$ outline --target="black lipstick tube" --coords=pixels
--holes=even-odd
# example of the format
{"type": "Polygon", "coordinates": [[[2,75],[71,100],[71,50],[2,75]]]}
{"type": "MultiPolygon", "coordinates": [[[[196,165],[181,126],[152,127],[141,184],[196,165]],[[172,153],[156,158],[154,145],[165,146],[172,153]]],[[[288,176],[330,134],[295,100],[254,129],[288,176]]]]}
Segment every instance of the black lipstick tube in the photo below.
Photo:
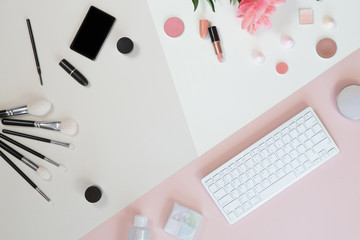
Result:
{"type": "Polygon", "coordinates": [[[74,67],[66,60],[64,59],[62,59],[59,64],[63,69],[79,83],[84,86],[87,86],[88,84],[88,80],[74,67]]]}

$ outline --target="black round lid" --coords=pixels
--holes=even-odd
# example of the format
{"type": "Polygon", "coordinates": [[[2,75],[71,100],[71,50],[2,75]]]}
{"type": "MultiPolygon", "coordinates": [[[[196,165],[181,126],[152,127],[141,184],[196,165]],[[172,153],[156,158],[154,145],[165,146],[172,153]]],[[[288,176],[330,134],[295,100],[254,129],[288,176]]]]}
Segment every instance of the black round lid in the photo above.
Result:
{"type": "Polygon", "coordinates": [[[85,192],[85,197],[88,202],[93,203],[98,202],[101,198],[102,194],[101,189],[95,186],[90,186],[90,188],[89,186],[85,192]]]}
{"type": "Polygon", "coordinates": [[[133,41],[130,39],[126,37],[122,37],[124,38],[120,38],[117,43],[117,48],[121,53],[126,54],[132,51],[134,46],[133,41]]]}

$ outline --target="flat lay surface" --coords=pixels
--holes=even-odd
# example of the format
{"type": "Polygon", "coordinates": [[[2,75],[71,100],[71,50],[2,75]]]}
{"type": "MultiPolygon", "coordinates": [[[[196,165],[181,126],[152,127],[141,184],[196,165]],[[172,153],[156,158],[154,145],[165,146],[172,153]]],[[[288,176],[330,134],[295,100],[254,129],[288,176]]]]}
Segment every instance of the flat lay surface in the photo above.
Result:
{"type": "MultiPolygon", "coordinates": [[[[340,115],[335,104],[336,96],[347,84],[359,84],[360,34],[354,23],[360,4],[357,0],[346,4],[336,0],[322,1],[309,0],[288,1],[278,6],[271,18],[272,28],[260,28],[252,35],[241,29],[241,20],[236,17],[236,1],[216,1],[216,13],[212,12],[206,1],[200,1],[196,13],[190,0],[90,1],[70,1],[52,2],[41,0],[35,2],[3,0],[0,4],[0,28],[2,32],[0,66],[0,110],[25,105],[38,100],[51,101],[51,111],[44,116],[27,115],[11,117],[15,120],[62,121],[60,132],[0,124],[0,129],[6,129],[73,144],[74,150],[50,144],[14,136],[10,137],[66,167],[67,172],[12,145],[21,154],[47,169],[51,174],[51,181],[45,181],[38,176],[48,172],[29,168],[14,157],[4,152],[51,200],[51,205],[4,161],[0,159],[0,178],[3,182],[0,204],[0,239],[12,240],[25,239],[71,240],[76,239],[126,239],[135,214],[147,215],[152,239],[173,239],[163,230],[175,201],[203,215],[195,239],[235,239],[274,239],[360,239],[358,224],[360,194],[355,185],[359,180],[360,164],[357,160],[360,128],[359,122],[349,120],[340,115]],[[200,182],[202,178],[300,111],[308,106],[312,107],[339,148],[339,154],[236,224],[229,225],[200,182]],[[88,58],[70,49],[86,15],[92,5],[116,19],[109,32],[99,52],[95,52],[88,58]],[[212,33],[199,32],[199,19],[207,19],[212,33]],[[299,17],[299,9],[305,9],[304,15],[299,17]],[[74,119],[77,125],[65,125],[74,119]],[[74,137],[64,134],[75,131],[74,137]],[[95,192],[84,192],[91,187],[95,192]]],[[[40,123],[20,123],[37,127],[40,123]]],[[[81,40],[80,49],[89,43],[81,40]]]]}
{"type": "Polygon", "coordinates": [[[360,127],[359,122],[346,119],[339,114],[336,107],[335,98],[342,88],[352,83],[360,83],[360,69],[358,65],[360,58],[360,49],[347,58],[325,72],[304,87],[269,110],[240,130],[236,132],[224,141],[145,195],[82,238],[82,240],[106,239],[110,240],[127,239],[128,229],[132,224],[134,214],[149,216],[149,221],[148,225],[151,230],[151,239],[164,240],[175,239],[162,230],[170,213],[174,200],[201,213],[203,217],[196,239],[216,240],[221,239],[247,239],[266,240],[270,239],[285,240],[321,239],[336,240],[340,239],[355,240],[360,239],[360,231],[358,227],[360,192],[356,185],[359,181],[360,162],[358,157],[360,153],[359,142],[360,127]],[[318,168],[235,224],[230,225],[218,209],[201,183],[201,179],[212,171],[271,131],[307,106],[312,106],[339,148],[340,152],[318,168]]]}

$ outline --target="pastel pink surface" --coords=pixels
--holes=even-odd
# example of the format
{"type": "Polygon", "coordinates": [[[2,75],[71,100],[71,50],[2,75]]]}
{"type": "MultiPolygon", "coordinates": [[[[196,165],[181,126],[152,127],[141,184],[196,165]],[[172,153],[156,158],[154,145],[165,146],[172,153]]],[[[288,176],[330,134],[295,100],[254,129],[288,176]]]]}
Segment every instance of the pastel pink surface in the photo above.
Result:
{"type": "Polygon", "coordinates": [[[184,29],[184,25],[183,21],[179,18],[175,17],[170,17],[172,18],[167,19],[164,25],[164,30],[167,35],[171,37],[178,37],[183,33],[184,29]]]}
{"type": "Polygon", "coordinates": [[[133,222],[134,214],[141,214],[149,217],[149,227],[151,231],[151,239],[162,240],[176,239],[162,231],[172,207],[174,200],[195,210],[201,212],[204,216],[196,239],[215,240],[249,239],[258,240],[319,240],[337,240],[341,239],[352,240],[360,240],[359,220],[360,212],[360,189],[357,185],[360,181],[360,138],[360,122],[346,119],[338,113],[335,101],[336,96],[342,88],[352,83],[360,84],[360,69],[357,65],[360,61],[360,49],[325,72],[308,84],[246,126],[241,129],[152,190],[85,236],[81,240],[96,240],[100,239],[115,240],[124,240],[128,238],[128,231],[133,222]],[[200,182],[203,177],[307,106],[312,106],[340,149],[339,154],[250,214],[245,218],[233,225],[228,224],[207,193],[200,182]]]}

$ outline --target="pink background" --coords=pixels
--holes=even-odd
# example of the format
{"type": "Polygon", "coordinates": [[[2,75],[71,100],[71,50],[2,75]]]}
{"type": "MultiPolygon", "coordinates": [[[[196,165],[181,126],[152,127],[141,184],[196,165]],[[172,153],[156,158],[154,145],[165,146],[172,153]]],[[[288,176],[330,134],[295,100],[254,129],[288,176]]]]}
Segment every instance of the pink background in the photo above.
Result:
{"type": "Polygon", "coordinates": [[[129,227],[133,224],[133,218],[135,214],[141,214],[149,217],[149,226],[152,240],[170,240],[175,238],[162,231],[175,200],[205,215],[195,239],[217,240],[221,239],[300,240],[308,239],[335,240],[343,239],[350,240],[360,240],[360,189],[358,185],[360,181],[360,121],[352,121],[344,118],[338,113],[335,102],[336,96],[343,87],[353,83],[360,84],[360,49],[319,76],[307,85],[216,146],[211,150],[187,166],[85,236],[81,240],[124,240],[128,238],[129,227]],[[201,184],[201,179],[210,172],[303,109],[311,105],[340,149],[340,153],[323,165],[266,203],[243,219],[233,225],[228,224],[201,184]]]}

